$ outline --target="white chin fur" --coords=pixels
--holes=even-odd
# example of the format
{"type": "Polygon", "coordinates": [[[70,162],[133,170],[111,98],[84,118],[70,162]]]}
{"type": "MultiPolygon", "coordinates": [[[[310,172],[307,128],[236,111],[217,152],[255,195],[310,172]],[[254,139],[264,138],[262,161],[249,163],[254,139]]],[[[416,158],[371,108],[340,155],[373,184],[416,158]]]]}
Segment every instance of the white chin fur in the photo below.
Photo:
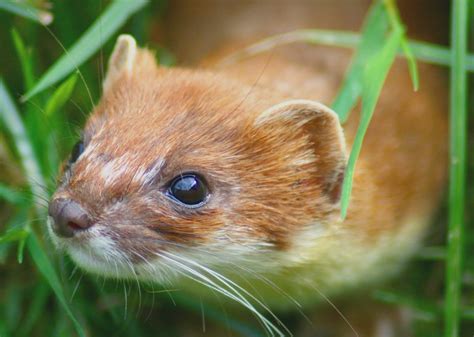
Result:
{"type": "Polygon", "coordinates": [[[56,235],[52,228],[52,219],[48,216],[47,227],[51,239],[56,248],[66,251],[75,263],[80,267],[90,272],[101,275],[114,278],[124,278],[135,277],[134,271],[131,263],[125,254],[121,252],[114,241],[110,238],[102,234],[98,228],[91,228],[87,233],[89,238],[82,242],[72,239],[64,239],[56,235]]]}
{"type": "Polygon", "coordinates": [[[133,274],[132,263],[127,264],[127,257],[118,249],[112,239],[104,236],[95,235],[80,245],[76,244],[68,245],[66,248],[67,252],[77,265],[86,270],[93,273],[115,278],[123,278],[133,274]]]}
{"type": "Polygon", "coordinates": [[[153,261],[153,263],[134,264],[112,239],[102,232],[99,227],[94,227],[88,230],[87,237],[81,240],[71,239],[65,239],[57,236],[52,229],[52,219],[48,217],[47,227],[52,241],[56,248],[65,251],[77,265],[88,272],[116,279],[140,279],[144,281],[149,281],[169,283],[169,274],[159,261],[153,261]]]}

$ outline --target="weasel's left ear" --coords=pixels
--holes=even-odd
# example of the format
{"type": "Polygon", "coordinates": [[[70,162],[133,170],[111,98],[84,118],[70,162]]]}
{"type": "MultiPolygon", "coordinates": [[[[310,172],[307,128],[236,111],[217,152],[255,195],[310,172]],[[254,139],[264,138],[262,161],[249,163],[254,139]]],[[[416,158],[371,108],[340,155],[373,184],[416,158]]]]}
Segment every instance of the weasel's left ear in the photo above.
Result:
{"type": "Polygon", "coordinates": [[[137,53],[137,48],[135,39],[130,35],[124,35],[119,36],[116,43],[111,56],[108,63],[108,67],[106,75],[103,83],[103,87],[104,93],[108,89],[117,78],[125,72],[132,73],[137,53]]]}
{"type": "Polygon", "coordinates": [[[257,126],[271,125],[277,123],[286,127],[287,132],[291,132],[296,128],[307,134],[315,153],[315,164],[317,167],[318,176],[322,183],[325,192],[333,203],[338,202],[340,198],[340,194],[347,160],[345,139],[343,130],[340,124],[338,116],[333,110],[322,104],[314,101],[306,100],[291,100],[276,105],[268,109],[258,116],[255,122],[257,126]]]}

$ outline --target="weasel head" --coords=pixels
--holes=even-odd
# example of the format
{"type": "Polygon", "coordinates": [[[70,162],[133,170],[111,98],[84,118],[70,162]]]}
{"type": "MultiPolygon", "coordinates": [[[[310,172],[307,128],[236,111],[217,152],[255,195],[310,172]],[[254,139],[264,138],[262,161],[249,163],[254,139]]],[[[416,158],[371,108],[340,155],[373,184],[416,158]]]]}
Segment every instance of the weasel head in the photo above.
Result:
{"type": "Polygon", "coordinates": [[[137,48],[131,36],[120,36],[110,59],[102,98],[86,124],[82,136],[65,165],[58,187],[49,205],[49,229],[54,242],[65,250],[82,268],[111,277],[140,277],[157,281],[185,275],[193,263],[220,268],[234,269],[236,264],[274,271],[282,265],[279,256],[292,247],[294,237],[311,226],[325,226],[338,212],[339,193],[346,160],[344,137],[336,114],[321,103],[304,100],[292,100],[256,86],[251,88],[234,80],[204,70],[168,69],[157,66],[151,51],[137,48]]]}

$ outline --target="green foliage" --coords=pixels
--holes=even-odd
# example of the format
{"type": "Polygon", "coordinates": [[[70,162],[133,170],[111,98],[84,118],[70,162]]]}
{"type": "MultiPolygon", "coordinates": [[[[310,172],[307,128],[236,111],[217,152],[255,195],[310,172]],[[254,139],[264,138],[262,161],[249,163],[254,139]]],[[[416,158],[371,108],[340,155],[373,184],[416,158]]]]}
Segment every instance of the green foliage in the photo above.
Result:
{"type": "Polygon", "coordinates": [[[54,267],[45,251],[44,247],[41,246],[35,234],[33,233],[28,237],[27,245],[31,255],[37,267],[48,282],[55,294],[57,299],[61,304],[68,315],[74,324],[75,328],[80,337],[86,336],[83,329],[72,312],[69,302],[66,298],[62,285],[54,267]]]}
{"type": "Polygon", "coordinates": [[[44,115],[49,119],[54,118],[54,115],[59,112],[68,101],[69,100],[77,81],[78,74],[73,74],[70,78],[60,85],[48,101],[45,108],[44,115]]]}
{"type": "Polygon", "coordinates": [[[341,206],[341,217],[345,218],[349,204],[352,187],[353,176],[358,156],[362,147],[363,140],[374,112],[377,101],[389,70],[394,60],[399,46],[402,40],[403,31],[399,27],[395,27],[389,38],[385,42],[382,49],[367,59],[367,64],[370,64],[370,67],[365,67],[362,79],[358,80],[363,84],[362,93],[362,110],[358,129],[353,143],[346,170],[342,189],[341,206]]]}
{"type": "Polygon", "coordinates": [[[445,316],[445,337],[454,337],[459,335],[459,324],[461,316],[461,296],[463,272],[462,265],[464,246],[463,248],[465,222],[466,174],[467,128],[467,81],[466,62],[468,35],[468,0],[453,1],[451,37],[452,46],[450,88],[451,97],[450,112],[450,160],[449,207],[449,216],[446,277],[445,316]]]}
{"type": "Polygon", "coordinates": [[[367,16],[367,20],[363,27],[359,44],[357,48],[350,67],[345,77],[341,88],[332,106],[332,107],[338,114],[342,123],[346,121],[349,116],[350,112],[355,105],[362,92],[363,86],[362,78],[367,64],[367,60],[374,56],[381,48],[385,39],[385,34],[388,28],[388,22],[386,12],[381,2],[376,2],[371,9],[367,16]]]}
{"type": "Polygon", "coordinates": [[[53,66],[43,75],[35,86],[25,95],[24,99],[26,100],[62,79],[74,70],[75,70],[102,46],[123,24],[128,18],[146,4],[146,0],[138,0],[130,1],[116,0],[111,4],[97,20],[75,43],[71,48],[65,50],[65,54],[55,62],[53,66]]]}

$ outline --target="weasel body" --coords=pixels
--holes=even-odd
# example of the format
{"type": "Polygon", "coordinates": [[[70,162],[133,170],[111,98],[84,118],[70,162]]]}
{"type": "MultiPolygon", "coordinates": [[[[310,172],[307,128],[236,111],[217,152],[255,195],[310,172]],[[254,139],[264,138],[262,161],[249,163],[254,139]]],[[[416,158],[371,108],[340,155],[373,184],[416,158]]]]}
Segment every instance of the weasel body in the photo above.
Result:
{"type": "Polygon", "coordinates": [[[343,222],[340,218],[340,190],[346,163],[358,122],[357,110],[342,128],[336,113],[327,107],[337,91],[348,57],[347,53],[325,48],[313,49],[311,65],[293,61],[296,52],[277,52],[234,63],[223,68],[217,67],[222,55],[236,46],[231,43],[202,62],[203,67],[194,69],[178,68],[167,69],[157,66],[151,51],[137,48],[131,36],[120,36],[110,59],[102,99],[87,122],[81,139],[66,166],[63,176],[50,204],[50,233],[57,245],[65,249],[78,265],[92,272],[112,277],[133,278],[165,284],[173,283],[205,297],[203,274],[212,278],[214,272],[243,286],[242,276],[270,306],[288,308],[295,300],[303,304],[311,304],[319,299],[318,293],[333,294],[381,279],[396,272],[417,247],[437,206],[445,182],[447,126],[443,76],[427,66],[421,65],[421,91],[413,94],[407,69],[398,61],[390,74],[365,140],[356,169],[349,213],[343,222]]]}

